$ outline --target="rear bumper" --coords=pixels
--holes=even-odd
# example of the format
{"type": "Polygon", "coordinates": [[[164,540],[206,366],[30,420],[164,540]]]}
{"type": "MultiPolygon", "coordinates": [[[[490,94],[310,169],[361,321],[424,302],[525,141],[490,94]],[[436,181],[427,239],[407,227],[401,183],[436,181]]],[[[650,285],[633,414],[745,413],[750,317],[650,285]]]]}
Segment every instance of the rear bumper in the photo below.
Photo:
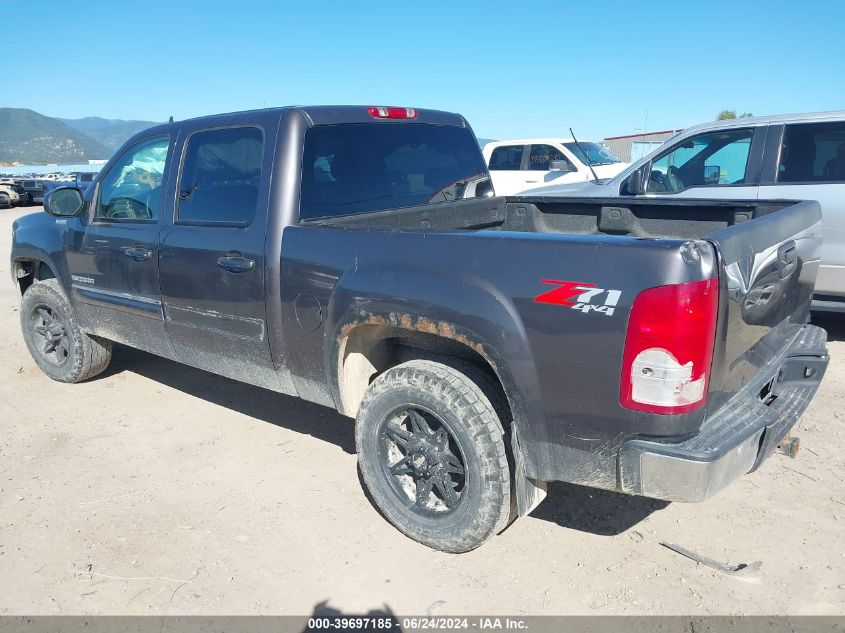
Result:
{"type": "Polygon", "coordinates": [[[814,295],[811,305],[811,311],[816,312],[830,312],[845,313],[845,296],[840,297],[831,295],[814,295]]]}
{"type": "Polygon", "coordinates": [[[796,423],[815,393],[827,367],[826,332],[819,327],[807,325],[779,360],[773,372],[761,376],[760,384],[751,383],[739,394],[706,420],[698,434],[682,443],[672,444],[641,440],[625,442],[620,453],[621,486],[624,492],[673,501],[697,502],[709,498],[743,475],[758,468],[796,423]],[[768,404],[761,400],[760,393],[765,389],[768,395],[768,404]]]}

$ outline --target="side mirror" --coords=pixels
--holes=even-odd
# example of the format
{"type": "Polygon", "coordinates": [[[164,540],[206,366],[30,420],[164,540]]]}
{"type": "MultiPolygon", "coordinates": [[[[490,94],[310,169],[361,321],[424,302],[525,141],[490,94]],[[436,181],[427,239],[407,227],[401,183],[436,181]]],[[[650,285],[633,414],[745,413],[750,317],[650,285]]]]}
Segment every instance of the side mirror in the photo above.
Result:
{"type": "Polygon", "coordinates": [[[703,167],[704,185],[718,185],[720,180],[721,172],[720,166],[706,165],[703,167]]]}
{"type": "Polygon", "coordinates": [[[495,193],[491,179],[489,177],[477,183],[475,190],[475,197],[494,197],[495,193]]]}
{"type": "Polygon", "coordinates": [[[75,216],[80,212],[84,205],[83,197],[81,192],[78,188],[72,187],[59,187],[49,192],[45,197],[44,202],[44,210],[51,215],[59,217],[70,217],[75,216]]]}
{"type": "Polygon", "coordinates": [[[643,177],[644,173],[648,166],[644,166],[646,167],[638,169],[631,173],[625,183],[625,192],[629,195],[644,195],[646,192],[645,182],[643,177]]]}
{"type": "Polygon", "coordinates": [[[561,160],[552,160],[549,164],[549,171],[556,172],[560,172],[567,173],[571,172],[576,171],[569,161],[561,160]]]}

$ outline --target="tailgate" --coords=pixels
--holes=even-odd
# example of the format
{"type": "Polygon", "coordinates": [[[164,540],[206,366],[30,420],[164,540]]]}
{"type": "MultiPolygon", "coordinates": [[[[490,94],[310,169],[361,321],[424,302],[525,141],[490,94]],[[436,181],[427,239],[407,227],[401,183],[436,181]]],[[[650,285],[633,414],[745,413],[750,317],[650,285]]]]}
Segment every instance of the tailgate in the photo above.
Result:
{"type": "Polygon", "coordinates": [[[764,366],[773,367],[772,361],[782,354],[796,337],[809,317],[809,308],[818,269],[822,237],[820,208],[817,202],[804,200],[762,216],[718,230],[706,238],[716,246],[720,261],[720,305],[709,392],[708,413],[716,410],[743,387],[755,378],[764,366]]]}

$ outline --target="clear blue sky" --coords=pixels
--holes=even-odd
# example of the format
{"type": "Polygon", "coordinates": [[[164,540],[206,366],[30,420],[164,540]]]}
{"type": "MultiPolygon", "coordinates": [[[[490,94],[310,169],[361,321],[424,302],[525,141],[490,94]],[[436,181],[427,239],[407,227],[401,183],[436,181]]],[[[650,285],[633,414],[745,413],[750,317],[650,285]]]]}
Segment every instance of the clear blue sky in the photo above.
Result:
{"type": "Polygon", "coordinates": [[[48,115],[74,118],[88,116],[158,120],[289,104],[351,103],[419,106],[458,111],[467,117],[479,137],[498,138],[563,134],[570,125],[584,139],[631,133],[637,128],[666,129],[710,120],[724,107],[761,114],[845,109],[845,2],[714,1],[634,2],[611,1],[567,2],[556,0],[513,1],[289,2],[146,0],[139,2],[43,0],[24,10],[24,2],[11,2],[4,14],[2,61],[16,89],[3,91],[0,106],[30,108],[48,115]]]}

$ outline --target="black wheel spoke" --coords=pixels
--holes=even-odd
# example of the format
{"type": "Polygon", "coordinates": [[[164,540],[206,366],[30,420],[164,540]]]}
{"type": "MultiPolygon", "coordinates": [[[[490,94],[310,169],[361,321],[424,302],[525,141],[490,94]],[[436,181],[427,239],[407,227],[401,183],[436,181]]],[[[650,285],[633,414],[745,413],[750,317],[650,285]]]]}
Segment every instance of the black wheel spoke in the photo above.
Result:
{"type": "Polygon", "coordinates": [[[408,415],[411,425],[413,434],[421,437],[420,438],[431,435],[431,430],[427,423],[421,414],[412,409],[408,411],[408,415]]]}
{"type": "Polygon", "coordinates": [[[33,328],[35,332],[40,335],[46,337],[47,333],[47,328],[44,326],[37,326],[33,328]]]}
{"type": "Polygon", "coordinates": [[[49,312],[44,308],[38,308],[37,311],[44,323],[44,325],[49,326],[53,320],[49,312]]]}
{"type": "Polygon", "coordinates": [[[398,445],[403,448],[407,449],[412,438],[413,435],[396,423],[391,423],[386,427],[385,432],[388,436],[391,439],[398,445]]]}
{"type": "Polygon", "coordinates": [[[413,467],[411,463],[412,455],[408,455],[390,467],[390,472],[394,475],[398,475],[413,474],[413,467]]]}
{"type": "Polygon", "coordinates": [[[434,484],[440,493],[443,500],[448,509],[455,506],[459,500],[458,494],[456,493],[452,479],[447,473],[440,473],[434,480],[434,484]]]}
{"type": "Polygon", "coordinates": [[[463,475],[465,471],[462,463],[459,458],[450,452],[448,452],[443,455],[444,469],[446,473],[450,473],[463,475]]]}
{"type": "Polygon", "coordinates": [[[432,478],[421,478],[416,481],[416,496],[415,505],[421,508],[426,508],[432,491],[432,478]]]}

